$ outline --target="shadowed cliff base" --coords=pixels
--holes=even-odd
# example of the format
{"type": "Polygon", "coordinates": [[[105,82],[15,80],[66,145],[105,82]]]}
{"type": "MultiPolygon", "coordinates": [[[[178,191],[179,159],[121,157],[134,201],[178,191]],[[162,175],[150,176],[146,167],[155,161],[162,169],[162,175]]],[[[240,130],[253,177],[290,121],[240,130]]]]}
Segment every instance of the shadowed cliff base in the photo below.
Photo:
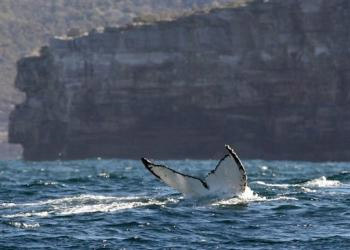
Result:
{"type": "Polygon", "coordinates": [[[19,61],[16,87],[27,94],[25,102],[17,106],[10,118],[9,136],[10,142],[23,144],[24,158],[29,160],[70,159],[101,157],[138,158],[145,155],[157,158],[216,158],[221,155],[223,144],[233,144],[243,158],[310,160],[350,160],[350,115],[348,111],[350,106],[348,81],[350,76],[349,42],[350,4],[347,0],[310,0],[306,1],[284,0],[253,1],[245,6],[213,10],[207,13],[200,13],[170,21],[116,28],[107,28],[103,31],[93,30],[87,35],[68,40],[56,38],[51,40],[49,47],[43,47],[39,56],[24,58],[19,61]]]}

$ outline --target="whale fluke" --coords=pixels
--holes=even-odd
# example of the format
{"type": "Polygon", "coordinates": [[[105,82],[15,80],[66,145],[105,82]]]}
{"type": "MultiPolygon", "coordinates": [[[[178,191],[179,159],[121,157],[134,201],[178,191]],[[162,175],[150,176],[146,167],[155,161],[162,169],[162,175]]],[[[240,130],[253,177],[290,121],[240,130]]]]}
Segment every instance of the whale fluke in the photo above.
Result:
{"type": "Polygon", "coordinates": [[[146,168],[156,177],[183,194],[184,196],[189,198],[194,197],[209,197],[213,196],[218,197],[229,197],[236,196],[244,192],[247,186],[247,177],[245,169],[241,161],[236,153],[229,145],[224,145],[228,152],[218,163],[215,168],[203,179],[189,175],[184,174],[162,165],[152,163],[151,161],[145,158],[141,159],[146,168]]]}

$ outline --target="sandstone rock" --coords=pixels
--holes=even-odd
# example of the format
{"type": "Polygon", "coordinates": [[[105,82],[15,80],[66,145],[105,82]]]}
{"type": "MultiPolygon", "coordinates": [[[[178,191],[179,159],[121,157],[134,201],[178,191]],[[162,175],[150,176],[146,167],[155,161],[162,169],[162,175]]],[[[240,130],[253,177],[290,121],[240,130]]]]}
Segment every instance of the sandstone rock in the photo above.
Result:
{"type": "Polygon", "coordinates": [[[208,13],[201,13],[171,21],[118,28],[105,28],[103,32],[94,31],[87,35],[68,40],[52,39],[49,47],[44,47],[39,57],[24,58],[19,61],[16,87],[26,93],[26,101],[16,107],[10,118],[9,135],[10,142],[23,144],[24,158],[30,160],[71,159],[99,157],[139,158],[146,155],[156,158],[216,158],[222,154],[224,144],[232,144],[244,158],[315,160],[350,160],[350,98],[349,94],[350,62],[349,47],[350,3],[346,0],[275,0],[265,1],[255,0],[244,6],[213,10],[208,13]]]}

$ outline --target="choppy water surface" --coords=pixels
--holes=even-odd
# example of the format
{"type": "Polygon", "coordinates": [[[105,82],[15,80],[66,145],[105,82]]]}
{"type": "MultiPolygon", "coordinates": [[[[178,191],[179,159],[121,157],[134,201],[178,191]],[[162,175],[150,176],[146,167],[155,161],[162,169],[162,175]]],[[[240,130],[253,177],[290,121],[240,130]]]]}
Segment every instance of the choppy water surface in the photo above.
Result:
{"type": "MultiPolygon", "coordinates": [[[[147,172],[139,161],[121,160],[86,160],[80,161],[28,163],[20,161],[0,161],[0,249],[29,248],[112,248],[143,249],[147,248],[240,249],[350,249],[350,163],[319,163],[272,161],[245,161],[250,189],[241,197],[223,200],[207,201],[197,201],[185,200],[180,194],[164,185],[147,172]]],[[[186,161],[166,161],[167,165],[184,172],[203,176],[216,165],[216,161],[186,161]]]]}

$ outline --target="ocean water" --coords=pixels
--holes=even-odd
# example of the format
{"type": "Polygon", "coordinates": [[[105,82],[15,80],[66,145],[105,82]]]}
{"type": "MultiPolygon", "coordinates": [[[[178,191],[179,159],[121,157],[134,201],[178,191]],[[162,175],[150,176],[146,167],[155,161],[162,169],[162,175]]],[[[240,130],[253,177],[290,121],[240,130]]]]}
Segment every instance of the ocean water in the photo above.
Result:
{"type": "MultiPolygon", "coordinates": [[[[65,249],[155,249],[172,248],[199,249],[350,249],[350,163],[321,163],[249,160],[244,161],[248,175],[249,190],[241,196],[223,200],[186,200],[181,195],[158,180],[145,169],[140,161],[124,160],[105,160],[62,161],[33,163],[20,161],[0,161],[0,249],[65,249]]],[[[184,160],[163,162],[174,169],[199,176],[204,175],[216,166],[216,161],[202,161],[184,160]]]]}

